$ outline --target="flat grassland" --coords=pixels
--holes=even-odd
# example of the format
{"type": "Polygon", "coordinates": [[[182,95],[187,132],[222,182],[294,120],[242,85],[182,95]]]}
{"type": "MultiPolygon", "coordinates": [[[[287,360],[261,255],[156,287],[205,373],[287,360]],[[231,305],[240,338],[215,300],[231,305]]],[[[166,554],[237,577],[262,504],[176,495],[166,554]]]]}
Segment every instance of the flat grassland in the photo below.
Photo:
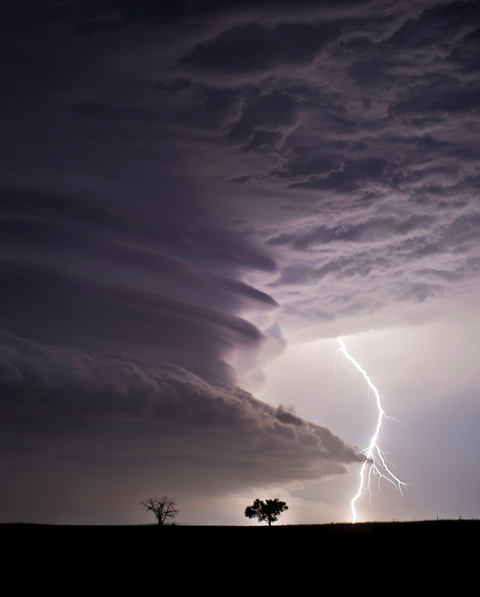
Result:
{"type": "Polygon", "coordinates": [[[478,543],[480,532],[480,520],[460,520],[438,520],[407,522],[386,522],[338,523],[311,525],[282,525],[279,521],[270,527],[265,524],[254,524],[243,526],[215,526],[179,524],[168,524],[161,526],[156,524],[115,526],[89,525],[57,525],[26,523],[0,523],[0,537],[7,542],[27,542],[31,544],[42,543],[46,541],[59,542],[88,540],[92,548],[98,540],[104,545],[110,545],[113,550],[120,543],[133,541],[144,546],[167,540],[171,546],[191,541],[207,540],[216,542],[231,541],[252,542],[259,547],[274,546],[281,542],[295,543],[314,542],[321,551],[324,546],[347,546],[351,549],[359,548],[363,551],[380,544],[395,549],[406,541],[410,550],[418,550],[421,546],[436,551],[440,549],[458,549],[465,545],[471,546],[471,541],[478,543]]]}
{"type": "Polygon", "coordinates": [[[103,592],[112,592],[114,586],[123,591],[127,585],[137,593],[161,573],[163,580],[173,578],[176,587],[196,591],[208,587],[214,595],[242,591],[265,592],[293,590],[325,592],[326,583],[340,595],[365,591],[407,590],[409,594],[451,592],[460,595],[471,591],[471,582],[478,579],[478,541],[480,534],[480,520],[440,520],[436,521],[358,523],[303,525],[210,526],[190,525],[89,526],[24,524],[20,523],[0,524],[0,538],[7,554],[3,559],[4,576],[16,565],[28,565],[20,577],[36,579],[40,585],[57,578],[60,571],[75,583],[98,586],[103,592]],[[30,566],[33,561],[35,565],[35,574],[30,566]]]}

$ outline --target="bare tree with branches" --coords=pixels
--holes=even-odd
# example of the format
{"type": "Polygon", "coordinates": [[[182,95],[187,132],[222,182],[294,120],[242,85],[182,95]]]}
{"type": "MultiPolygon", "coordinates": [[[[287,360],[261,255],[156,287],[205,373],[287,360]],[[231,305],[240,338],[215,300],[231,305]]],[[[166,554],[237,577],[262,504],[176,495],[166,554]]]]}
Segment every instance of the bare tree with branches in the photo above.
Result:
{"type": "Polygon", "coordinates": [[[147,500],[141,502],[142,508],[146,510],[151,511],[155,514],[159,525],[163,525],[167,519],[174,519],[176,515],[180,510],[176,508],[176,499],[163,496],[159,498],[155,497],[146,499],[147,500]]]}

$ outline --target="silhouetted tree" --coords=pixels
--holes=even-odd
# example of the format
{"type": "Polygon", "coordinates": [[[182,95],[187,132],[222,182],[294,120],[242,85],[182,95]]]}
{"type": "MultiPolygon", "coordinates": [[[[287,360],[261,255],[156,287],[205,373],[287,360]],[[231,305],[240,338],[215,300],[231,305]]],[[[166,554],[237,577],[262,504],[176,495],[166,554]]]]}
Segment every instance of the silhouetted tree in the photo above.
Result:
{"type": "Polygon", "coordinates": [[[159,498],[153,497],[141,502],[142,508],[153,512],[157,519],[159,525],[163,525],[167,519],[171,518],[174,519],[176,515],[180,510],[176,508],[176,499],[164,496],[159,498]]]}
{"type": "Polygon", "coordinates": [[[267,521],[269,526],[273,522],[277,521],[280,514],[289,508],[288,507],[285,502],[281,501],[277,498],[273,499],[267,499],[265,502],[255,498],[253,505],[246,507],[244,515],[249,518],[257,518],[259,522],[267,521]]]}

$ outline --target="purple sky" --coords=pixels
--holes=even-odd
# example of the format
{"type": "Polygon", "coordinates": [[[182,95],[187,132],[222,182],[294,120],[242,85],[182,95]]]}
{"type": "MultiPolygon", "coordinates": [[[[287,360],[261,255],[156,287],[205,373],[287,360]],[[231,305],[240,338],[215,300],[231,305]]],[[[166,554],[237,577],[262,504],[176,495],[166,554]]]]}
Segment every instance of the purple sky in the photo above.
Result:
{"type": "Polygon", "coordinates": [[[1,472],[0,521],[131,524],[152,521],[139,502],[156,494],[177,497],[180,523],[253,524],[242,513],[254,498],[280,497],[290,505],[282,523],[348,521],[365,449],[377,422],[373,399],[364,380],[337,353],[339,335],[380,391],[387,416],[379,442],[408,488],[403,497],[387,481],[357,502],[359,520],[480,517],[480,330],[479,307],[480,275],[480,9],[477,2],[440,0],[323,1],[209,0],[166,2],[158,0],[35,0],[5,3],[1,9],[1,103],[0,296],[1,472]]]}

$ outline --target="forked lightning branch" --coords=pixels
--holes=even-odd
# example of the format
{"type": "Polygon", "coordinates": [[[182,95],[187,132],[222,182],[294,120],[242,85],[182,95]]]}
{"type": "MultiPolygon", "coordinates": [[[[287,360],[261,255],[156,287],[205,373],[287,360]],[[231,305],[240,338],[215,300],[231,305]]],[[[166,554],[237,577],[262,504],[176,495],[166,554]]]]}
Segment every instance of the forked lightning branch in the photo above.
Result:
{"type": "Polygon", "coordinates": [[[367,491],[370,491],[370,487],[372,475],[378,476],[378,483],[382,478],[391,483],[402,493],[402,489],[407,487],[406,483],[399,480],[389,468],[384,452],[378,446],[378,439],[383,421],[386,416],[381,404],[381,396],[364,369],[361,366],[348,352],[341,337],[338,338],[340,346],[336,353],[341,352],[350,363],[360,372],[375,395],[378,414],[376,428],[371,438],[369,446],[362,451],[366,458],[362,466],[359,477],[359,486],[357,492],[351,501],[351,506],[354,524],[357,518],[355,505],[357,500],[367,491]]]}

